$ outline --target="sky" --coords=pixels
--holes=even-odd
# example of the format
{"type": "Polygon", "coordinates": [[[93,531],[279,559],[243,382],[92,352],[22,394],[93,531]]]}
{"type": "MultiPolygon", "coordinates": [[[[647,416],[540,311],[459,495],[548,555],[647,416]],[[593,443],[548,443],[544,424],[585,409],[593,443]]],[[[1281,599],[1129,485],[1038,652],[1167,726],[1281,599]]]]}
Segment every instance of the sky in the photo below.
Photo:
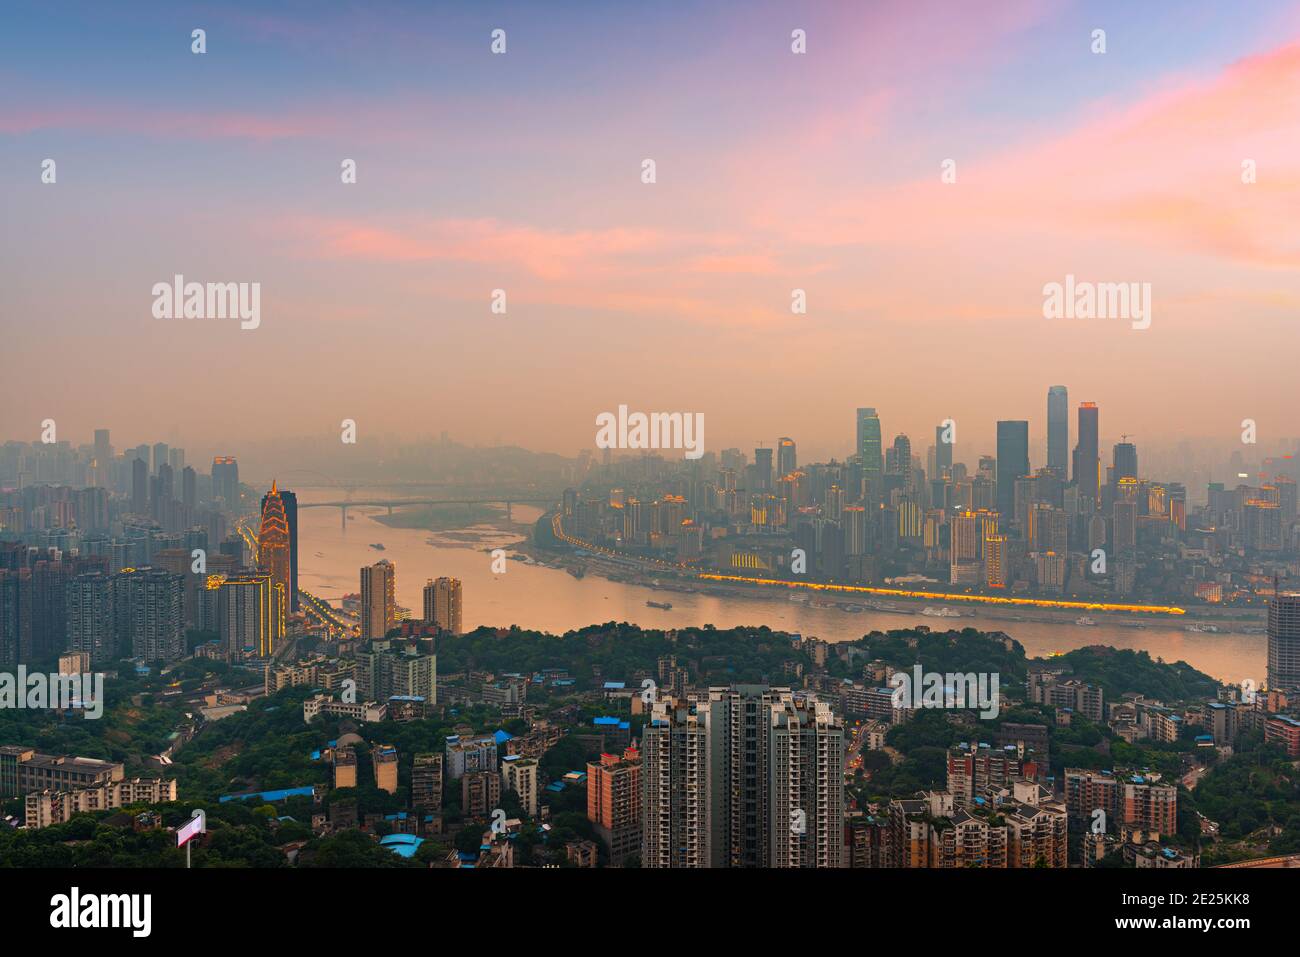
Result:
{"type": "Polygon", "coordinates": [[[1293,435],[1300,239],[1300,9],[1293,3],[1114,2],[636,3],[6,3],[0,47],[0,439],[37,439],[47,417],[75,444],[108,426],[118,448],[158,439],[213,452],[290,436],[337,441],[345,417],[362,436],[436,436],[572,454],[594,445],[596,415],[617,410],[703,412],[708,450],[797,438],[801,459],[849,454],[856,406],[877,407],[887,439],[906,431],[922,453],[941,419],[955,419],[961,439],[992,452],[995,420],[1027,418],[1040,449],[1049,384],[1101,405],[1103,448],[1116,439],[1232,441],[1251,417],[1263,443],[1293,435]],[[179,273],[188,281],[260,283],[260,324],[153,316],[153,287],[179,273]],[[1150,283],[1152,320],[1044,318],[1044,285],[1078,281],[1150,283]],[[192,30],[205,30],[206,53],[192,53],[192,30]],[[342,163],[356,161],[356,183],[342,183],[342,163]],[[56,182],[42,183],[43,160],[55,160],[56,182]],[[793,290],[804,290],[806,313],[791,312],[793,290]],[[505,290],[505,315],[490,309],[496,289],[505,290]],[[792,52],[792,30],[806,35],[806,53],[792,52]],[[505,30],[505,53],[491,52],[495,29],[505,30]]]}

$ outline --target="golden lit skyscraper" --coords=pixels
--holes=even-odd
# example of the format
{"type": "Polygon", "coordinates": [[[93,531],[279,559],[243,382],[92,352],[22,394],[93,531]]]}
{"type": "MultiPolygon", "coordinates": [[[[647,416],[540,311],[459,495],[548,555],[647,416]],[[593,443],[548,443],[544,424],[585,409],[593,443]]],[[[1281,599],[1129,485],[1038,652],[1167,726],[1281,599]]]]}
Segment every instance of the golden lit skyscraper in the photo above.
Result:
{"type": "Polygon", "coordinates": [[[985,583],[988,587],[997,588],[1005,588],[1007,584],[1007,550],[1008,536],[1003,534],[994,534],[986,537],[984,541],[984,561],[985,583]]]}
{"type": "Polygon", "coordinates": [[[271,577],[272,588],[279,588],[287,600],[291,601],[290,584],[290,532],[283,501],[279,493],[275,481],[269,494],[265,497],[258,536],[258,556],[261,571],[271,577]]]}
{"type": "Polygon", "coordinates": [[[386,558],[372,566],[364,566],[361,570],[361,639],[382,639],[395,624],[395,567],[386,558]]]}
{"type": "Polygon", "coordinates": [[[441,577],[436,580],[429,580],[424,589],[423,595],[424,611],[424,621],[453,634],[462,634],[462,584],[459,579],[441,577]]]}

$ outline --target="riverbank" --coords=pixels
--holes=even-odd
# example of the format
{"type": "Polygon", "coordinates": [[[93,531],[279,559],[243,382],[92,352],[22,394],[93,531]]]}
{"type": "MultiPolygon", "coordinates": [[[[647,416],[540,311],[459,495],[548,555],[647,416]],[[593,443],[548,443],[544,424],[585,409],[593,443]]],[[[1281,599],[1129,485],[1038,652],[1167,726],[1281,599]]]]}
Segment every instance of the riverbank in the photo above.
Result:
{"type": "MultiPolygon", "coordinates": [[[[755,576],[725,575],[704,569],[696,572],[649,564],[630,557],[587,554],[579,555],[576,551],[523,545],[516,548],[537,560],[571,570],[570,574],[591,574],[609,581],[677,593],[804,603],[813,608],[834,609],[851,615],[866,612],[932,617],[940,621],[963,619],[1009,623],[1031,623],[1089,628],[1104,625],[1140,631],[1152,628],[1178,628],[1190,633],[1265,636],[1266,616],[1265,609],[1223,609],[1197,606],[1177,608],[1177,613],[1141,610],[1135,605],[1120,611],[1082,600],[1063,600],[1079,607],[1053,608],[1046,606],[1007,604],[1006,597],[963,594],[890,594],[885,596],[833,586],[771,579],[744,580],[755,576]]],[[[881,589],[879,591],[904,592],[908,589],[881,589]]]]}

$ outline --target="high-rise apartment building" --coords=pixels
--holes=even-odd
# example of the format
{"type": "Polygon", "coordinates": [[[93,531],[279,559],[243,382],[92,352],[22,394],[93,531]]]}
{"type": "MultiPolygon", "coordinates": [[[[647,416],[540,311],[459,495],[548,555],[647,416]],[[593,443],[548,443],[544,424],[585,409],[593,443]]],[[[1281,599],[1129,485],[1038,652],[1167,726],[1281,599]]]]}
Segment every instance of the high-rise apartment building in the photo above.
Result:
{"type": "Polygon", "coordinates": [[[114,591],[112,579],[101,572],[96,571],[74,577],[67,583],[64,593],[68,648],[74,651],[88,654],[93,665],[113,660],[117,652],[117,620],[114,608],[114,591]]]}
{"type": "Polygon", "coordinates": [[[496,740],[493,735],[471,737],[449,736],[446,740],[446,768],[448,779],[455,780],[470,772],[485,771],[496,777],[498,769],[498,748],[496,740]]]}
{"type": "Polygon", "coordinates": [[[1300,594],[1278,594],[1269,602],[1267,625],[1267,680],[1269,691],[1281,691],[1293,694],[1300,691],[1300,594]]]}
{"type": "Polygon", "coordinates": [[[463,632],[462,613],[462,582],[458,579],[447,577],[441,577],[435,580],[428,580],[423,592],[424,618],[425,622],[452,634],[459,635],[463,632]]]}
{"type": "Polygon", "coordinates": [[[0,568],[0,667],[12,667],[31,659],[32,645],[33,593],[31,570],[26,568],[8,569],[0,568]]]}
{"type": "Polygon", "coordinates": [[[493,810],[500,805],[502,778],[495,770],[474,770],[465,772],[461,777],[461,807],[463,814],[471,818],[487,818],[493,810]]]}
{"type": "Polygon", "coordinates": [[[843,852],[843,728],[827,704],[810,695],[793,693],[788,689],[750,685],[710,689],[687,700],[663,698],[654,705],[651,721],[642,734],[643,867],[839,867],[843,852]]]}
{"type": "Polygon", "coordinates": [[[396,622],[395,591],[395,566],[385,559],[371,566],[362,567],[360,574],[361,619],[361,636],[363,640],[383,639],[396,622]]]}
{"type": "Polygon", "coordinates": [[[115,577],[113,603],[119,622],[124,626],[127,642],[123,647],[129,647],[133,656],[147,661],[180,659],[185,653],[183,609],[184,593],[184,577],[160,569],[144,568],[125,570],[115,577]]]}
{"type": "Polygon", "coordinates": [[[440,753],[421,753],[414,756],[411,779],[411,803],[413,808],[428,812],[437,812],[441,810],[443,793],[443,774],[444,756],[440,753]]]}
{"type": "Polygon", "coordinates": [[[213,612],[223,654],[228,661],[270,657],[280,645],[285,633],[286,599],[282,588],[274,584],[269,574],[247,574],[228,576],[212,575],[205,586],[209,593],[215,593],[215,606],[213,612]]]}
{"type": "Polygon", "coordinates": [[[536,817],[538,810],[538,775],[539,767],[537,759],[511,755],[501,760],[501,770],[503,789],[515,791],[526,814],[530,817],[536,817]]]}
{"type": "Polygon", "coordinates": [[[392,648],[387,650],[362,652],[355,656],[358,694],[367,700],[384,701],[395,696],[421,699],[429,706],[436,705],[437,671],[436,655],[422,653],[411,648],[402,649],[392,648]]]}
{"type": "Polygon", "coordinates": [[[642,809],[643,817],[642,868],[707,868],[713,864],[713,816],[707,778],[710,765],[710,751],[707,731],[708,711],[698,712],[694,704],[684,699],[659,699],[654,706],[650,722],[642,732],[642,809]]]}
{"type": "Polygon", "coordinates": [[[587,763],[587,814],[597,834],[605,845],[611,865],[618,866],[630,856],[638,853],[640,848],[642,816],[641,791],[641,760],[639,752],[629,746],[622,755],[602,754],[599,761],[587,763]]]}

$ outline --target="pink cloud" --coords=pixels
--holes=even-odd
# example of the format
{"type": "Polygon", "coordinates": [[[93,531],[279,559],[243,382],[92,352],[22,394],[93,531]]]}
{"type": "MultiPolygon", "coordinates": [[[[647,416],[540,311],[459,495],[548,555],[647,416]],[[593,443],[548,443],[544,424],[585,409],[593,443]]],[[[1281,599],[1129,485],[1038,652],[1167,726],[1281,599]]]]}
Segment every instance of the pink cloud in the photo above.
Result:
{"type": "MultiPolygon", "coordinates": [[[[1167,245],[1188,251],[1267,265],[1300,265],[1300,250],[1293,227],[1300,200],[1300,43],[1236,63],[1209,82],[1184,81],[1121,110],[1098,108],[1091,117],[1063,135],[1010,148],[997,157],[975,164],[958,163],[958,184],[941,185],[937,160],[931,176],[902,186],[869,189],[823,201],[816,212],[800,219],[793,241],[836,244],[882,242],[929,245],[940,235],[1018,236],[1045,235],[1089,236],[1139,248],[1167,245]],[[1240,165],[1247,158],[1258,163],[1258,183],[1243,185],[1240,165]]],[[[771,222],[784,213],[777,207],[764,213],[771,222]]]]}

